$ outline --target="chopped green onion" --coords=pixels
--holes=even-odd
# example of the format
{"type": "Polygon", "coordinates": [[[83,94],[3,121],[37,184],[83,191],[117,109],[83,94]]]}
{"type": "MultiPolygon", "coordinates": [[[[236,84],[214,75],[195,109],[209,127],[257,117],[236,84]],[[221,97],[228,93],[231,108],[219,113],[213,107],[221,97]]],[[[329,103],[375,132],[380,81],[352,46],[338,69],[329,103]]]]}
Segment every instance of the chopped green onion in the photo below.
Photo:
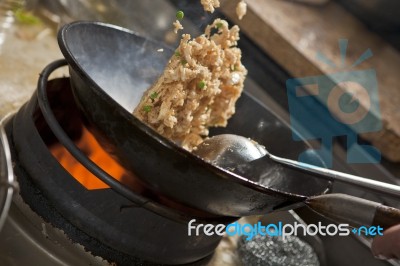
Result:
{"type": "Polygon", "coordinates": [[[158,93],[157,92],[153,92],[150,96],[150,99],[154,100],[154,99],[158,97],[158,93]]]}
{"type": "Polygon", "coordinates": [[[175,53],[175,57],[176,55],[177,57],[181,56],[181,55],[179,51],[176,51],[175,53]]]}
{"type": "Polygon", "coordinates": [[[199,82],[198,82],[197,86],[198,84],[198,88],[203,89],[205,89],[206,85],[205,81],[203,80],[199,82]]]}
{"type": "Polygon", "coordinates": [[[218,30],[220,28],[224,25],[223,24],[222,22],[218,22],[215,26],[218,30]]]}
{"type": "Polygon", "coordinates": [[[180,12],[179,10],[176,14],[176,17],[178,20],[182,20],[184,17],[184,12],[180,10],[180,12]]]}
{"type": "Polygon", "coordinates": [[[188,62],[184,59],[182,59],[181,62],[182,65],[184,65],[188,62]]]}
{"type": "Polygon", "coordinates": [[[152,106],[147,105],[143,107],[143,111],[145,111],[147,113],[151,111],[152,107],[152,106]]]}

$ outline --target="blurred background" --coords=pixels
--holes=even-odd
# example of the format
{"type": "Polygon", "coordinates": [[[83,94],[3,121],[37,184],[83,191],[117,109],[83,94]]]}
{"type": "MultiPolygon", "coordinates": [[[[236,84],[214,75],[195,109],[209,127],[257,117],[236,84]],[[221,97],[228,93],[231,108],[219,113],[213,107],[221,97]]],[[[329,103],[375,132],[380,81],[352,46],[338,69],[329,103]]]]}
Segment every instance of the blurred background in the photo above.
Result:
{"type": "Polygon", "coordinates": [[[0,104],[0,111],[6,104],[12,108],[18,106],[26,100],[36,82],[37,75],[46,64],[61,57],[56,40],[57,29],[64,24],[76,20],[101,21],[118,25],[132,30],[144,36],[166,43],[175,48],[181,33],[177,35],[172,32],[172,25],[177,10],[184,10],[185,18],[182,23],[184,27],[184,33],[199,34],[207,24],[217,17],[222,17],[233,23],[237,23],[243,28],[239,45],[243,50],[244,64],[248,67],[250,77],[279,102],[287,110],[287,97],[284,89],[286,80],[291,77],[320,74],[320,66],[314,62],[309,64],[316,52],[322,51],[329,56],[339,57],[337,46],[337,37],[350,39],[352,48],[347,54],[355,53],[360,54],[367,48],[371,48],[375,54],[383,50],[387,50],[398,55],[400,48],[400,2],[389,0],[310,0],[288,1],[280,0],[258,1],[248,1],[248,13],[242,21],[238,21],[234,12],[234,7],[237,1],[221,1],[222,7],[211,14],[204,11],[198,0],[155,0],[149,1],[107,0],[0,0],[0,76],[2,93],[9,93],[10,100],[0,104]],[[265,76],[265,69],[270,73],[265,76]],[[293,57],[294,49],[297,55],[293,57]]]}

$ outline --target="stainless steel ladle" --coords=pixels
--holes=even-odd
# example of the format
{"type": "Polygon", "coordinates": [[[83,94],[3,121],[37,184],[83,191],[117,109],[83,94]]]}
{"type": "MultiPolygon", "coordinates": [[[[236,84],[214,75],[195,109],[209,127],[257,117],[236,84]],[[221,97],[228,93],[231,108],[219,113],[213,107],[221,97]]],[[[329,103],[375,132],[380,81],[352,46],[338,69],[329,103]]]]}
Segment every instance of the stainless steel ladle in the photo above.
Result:
{"type": "MultiPolygon", "coordinates": [[[[313,174],[313,176],[325,178],[334,181],[339,181],[359,187],[368,189],[382,194],[400,198],[400,186],[390,184],[332,170],[279,157],[271,154],[261,145],[250,139],[241,136],[229,134],[223,134],[207,139],[197,147],[194,153],[200,157],[213,164],[226,169],[240,169],[244,165],[244,169],[255,167],[273,167],[277,164],[313,174]]],[[[305,204],[314,211],[338,223],[345,223],[356,228],[362,226],[381,226],[384,230],[400,222],[400,210],[372,201],[348,195],[335,193],[333,194],[321,195],[310,197],[305,200],[305,204]]],[[[268,175],[272,175],[276,172],[272,171],[268,175]]],[[[263,176],[264,179],[270,176],[263,176]]]]}
{"type": "Polygon", "coordinates": [[[359,187],[369,189],[369,190],[393,197],[400,198],[400,186],[386,183],[358,176],[332,170],[292,160],[279,157],[269,153],[265,147],[250,139],[241,136],[230,134],[222,134],[207,139],[197,147],[194,153],[211,163],[227,169],[235,166],[253,161],[262,157],[266,156],[274,162],[295,169],[307,172],[319,177],[334,181],[338,181],[359,187]]]}

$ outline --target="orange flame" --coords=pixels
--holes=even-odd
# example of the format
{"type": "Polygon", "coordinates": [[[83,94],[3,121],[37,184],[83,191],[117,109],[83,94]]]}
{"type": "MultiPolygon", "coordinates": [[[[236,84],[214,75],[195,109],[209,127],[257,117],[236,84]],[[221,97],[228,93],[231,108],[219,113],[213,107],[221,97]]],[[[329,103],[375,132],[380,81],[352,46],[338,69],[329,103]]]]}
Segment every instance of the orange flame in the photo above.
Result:
{"type": "MultiPolygon", "coordinates": [[[[115,179],[126,185],[136,193],[144,195],[151,198],[164,205],[200,217],[210,217],[210,214],[187,206],[162,195],[151,191],[133,173],[125,169],[101,147],[90,131],[83,127],[81,138],[77,141],[75,143],[91,160],[115,179]]],[[[71,155],[65,147],[59,143],[50,145],[49,149],[52,154],[65,169],[82,185],[88,190],[105,189],[110,187],[99,179],[89,171],[71,155]]]]}
{"type": "MultiPolygon", "coordinates": [[[[82,135],[76,144],[91,160],[110,175],[120,182],[125,183],[129,181],[133,181],[135,177],[131,173],[127,171],[103,149],[90,132],[84,127],[83,129],[82,135]]],[[[109,186],[92,174],[69,153],[65,147],[58,143],[51,146],[50,150],[52,154],[67,171],[82,185],[89,190],[102,189],[109,188],[109,186]]]]}

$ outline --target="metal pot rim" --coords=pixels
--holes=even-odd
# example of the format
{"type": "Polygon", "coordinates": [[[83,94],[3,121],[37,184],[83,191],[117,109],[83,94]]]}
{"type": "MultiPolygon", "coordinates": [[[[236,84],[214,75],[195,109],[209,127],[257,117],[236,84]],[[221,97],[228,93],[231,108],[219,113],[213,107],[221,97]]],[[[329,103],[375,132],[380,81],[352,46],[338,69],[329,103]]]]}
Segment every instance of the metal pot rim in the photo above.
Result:
{"type": "Polygon", "coordinates": [[[13,171],[11,157],[10,148],[4,128],[5,122],[12,116],[12,112],[1,119],[0,124],[0,232],[2,228],[8,215],[8,214],[12,200],[13,194],[17,191],[18,187],[13,171]]]}

